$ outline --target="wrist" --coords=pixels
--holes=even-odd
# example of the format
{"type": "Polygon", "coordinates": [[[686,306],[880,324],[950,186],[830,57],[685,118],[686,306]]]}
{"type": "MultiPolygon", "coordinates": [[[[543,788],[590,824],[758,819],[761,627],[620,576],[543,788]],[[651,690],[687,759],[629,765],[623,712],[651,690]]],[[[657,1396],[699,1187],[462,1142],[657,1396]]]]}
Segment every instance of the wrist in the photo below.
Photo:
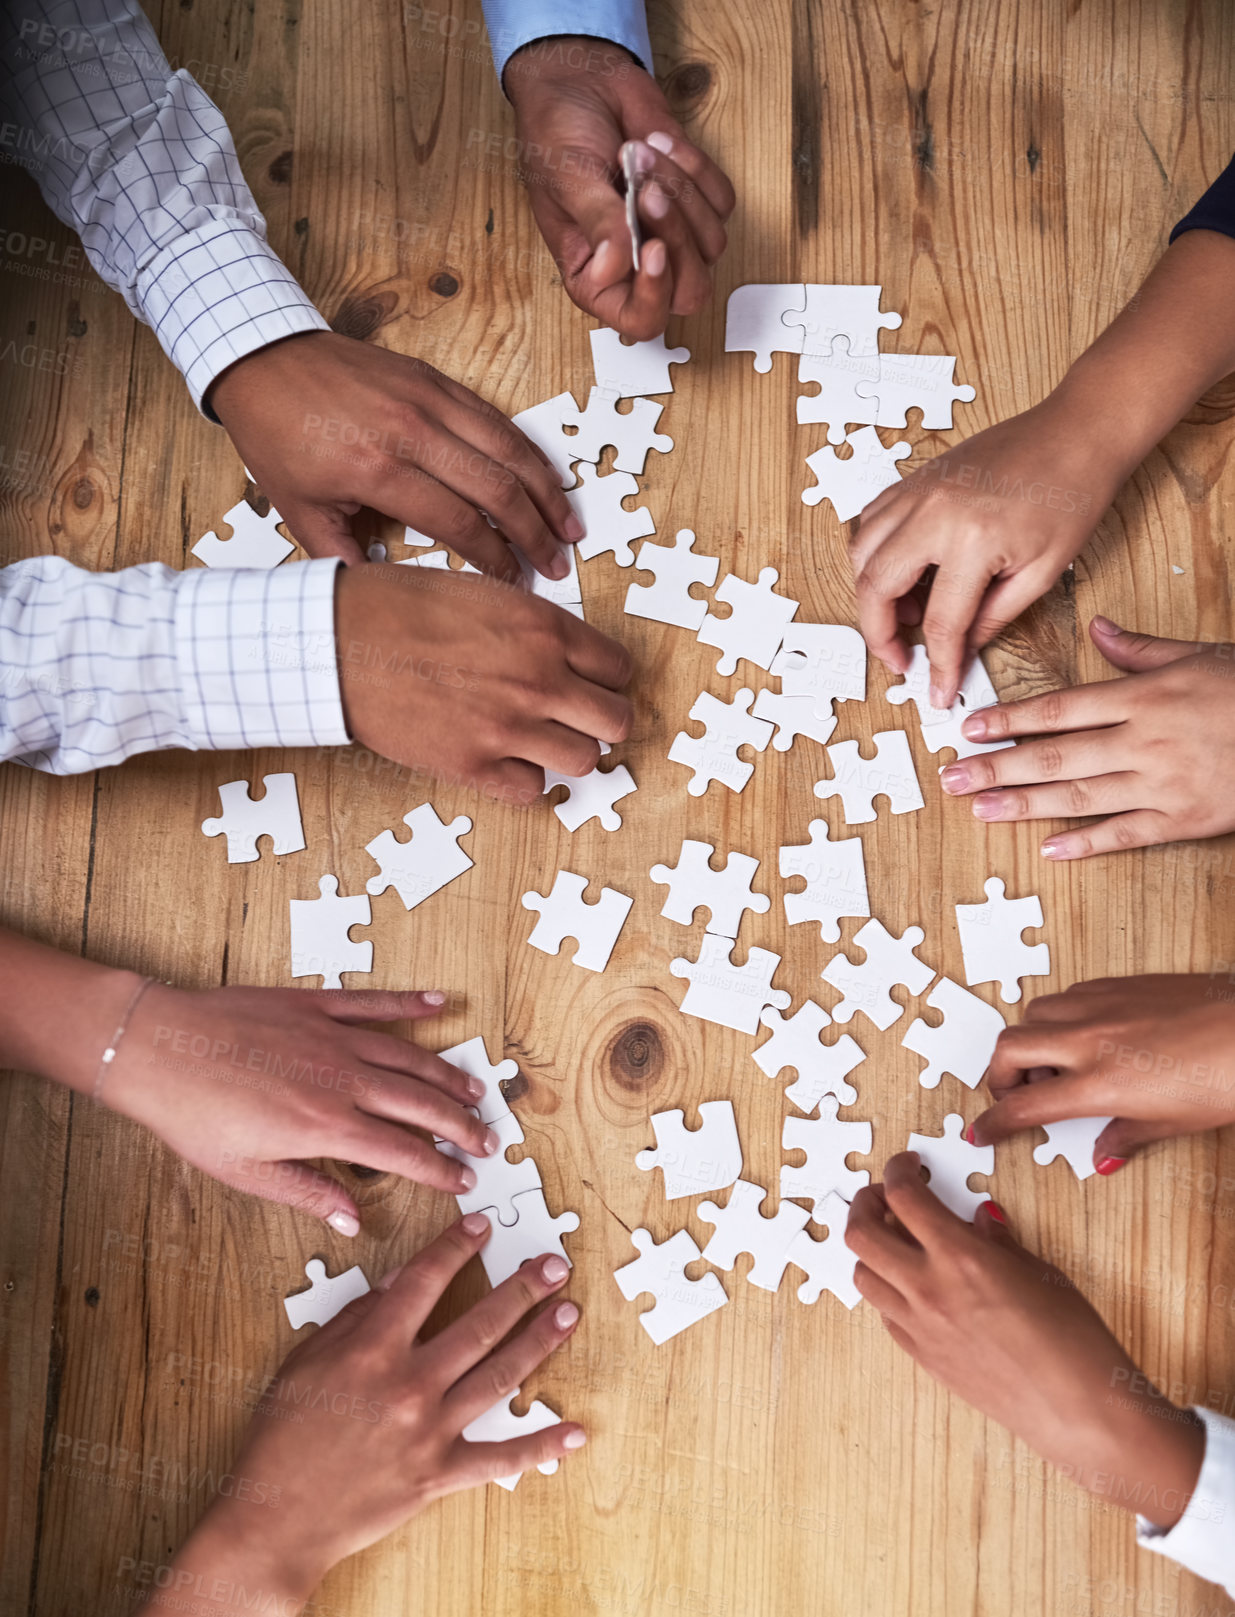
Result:
{"type": "MultiPolygon", "coordinates": [[[[330,1565],[303,1549],[291,1554],[281,1546],[269,1520],[257,1521],[258,1510],[225,1498],[216,1498],[173,1560],[175,1578],[168,1588],[176,1590],[176,1611],[194,1617],[257,1610],[278,1612],[279,1617],[297,1617],[330,1565]]],[[[160,1609],[156,1596],[147,1609],[151,1617],[160,1609]]]]}
{"type": "Polygon", "coordinates": [[[0,934],[0,971],[4,976],[7,990],[0,1008],[0,1064],[46,1077],[82,1093],[92,1093],[98,1076],[100,1061],[143,978],[138,973],[79,958],[11,933],[0,934]]]}
{"type": "Polygon", "coordinates": [[[1143,1516],[1165,1530],[1173,1527],[1184,1513],[1201,1470],[1205,1447],[1204,1426],[1190,1408],[1177,1406],[1153,1390],[1147,1378],[1136,1372],[1122,1390],[1107,1395],[1107,1409],[1098,1412],[1094,1449],[1097,1459],[1081,1479],[1090,1492],[1120,1507],[1143,1516]]]}
{"type": "Polygon", "coordinates": [[[521,93],[526,100],[540,86],[553,95],[553,86],[568,82],[576,84],[603,79],[608,81],[628,75],[633,68],[643,75],[646,70],[636,54],[626,47],[599,35],[575,34],[554,34],[529,41],[512,52],[502,71],[502,88],[517,112],[521,93]]]}

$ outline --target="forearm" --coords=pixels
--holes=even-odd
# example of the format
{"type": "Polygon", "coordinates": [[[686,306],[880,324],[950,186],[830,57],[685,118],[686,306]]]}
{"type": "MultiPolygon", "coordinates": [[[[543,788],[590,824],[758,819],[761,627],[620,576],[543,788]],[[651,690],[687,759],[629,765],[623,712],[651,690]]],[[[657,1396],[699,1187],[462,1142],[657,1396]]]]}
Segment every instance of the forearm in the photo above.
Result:
{"type": "Polygon", "coordinates": [[[0,978],[5,984],[5,994],[0,997],[0,1067],[37,1073],[85,1094],[93,1091],[101,1057],[142,979],[134,973],[112,968],[62,952],[7,929],[0,929],[0,978]]]}
{"type": "Polygon", "coordinates": [[[1046,403],[1076,424],[1086,443],[1116,467],[1121,482],[1206,391],[1235,370],[1235,239],[1214,232],[1193,229],[1176,240],[1166,251],[1137,294],[1106,331],[1076,360],[1046,403]]]}
{"type": "Polygon", "coordinates": [[[135,1617],[165,1617],[170,1610],[180,1617],[228,1617],[229,1613],[271,1612],[281,1617],[299,1617],[326,1568],[311,1566],[288,1568],[286,1554],[271,1531],[272,1523],[255,1519],[273,1513],[262,1504],[244,1508],[221,1498],[215,1501],[167,1568],[159,1568],[159,1586],[135,1617]]]}

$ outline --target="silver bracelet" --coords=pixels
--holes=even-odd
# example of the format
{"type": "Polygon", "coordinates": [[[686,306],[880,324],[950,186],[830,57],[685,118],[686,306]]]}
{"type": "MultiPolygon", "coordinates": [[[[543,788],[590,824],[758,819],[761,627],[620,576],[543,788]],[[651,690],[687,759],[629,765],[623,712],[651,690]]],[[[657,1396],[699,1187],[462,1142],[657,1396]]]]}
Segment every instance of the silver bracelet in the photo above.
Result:
{"type": "Polygon", "coordinates": [[[103,1084],[108,1071],[116,1056],[122,1040],[127,1031],[131,1019],[138,1004],[146,992],[157,979],[145,976],[140,983],[130,1000],[108,1046],[102,1053],[93,1089],[93,1099],[100,1100],[103,1084]]]}

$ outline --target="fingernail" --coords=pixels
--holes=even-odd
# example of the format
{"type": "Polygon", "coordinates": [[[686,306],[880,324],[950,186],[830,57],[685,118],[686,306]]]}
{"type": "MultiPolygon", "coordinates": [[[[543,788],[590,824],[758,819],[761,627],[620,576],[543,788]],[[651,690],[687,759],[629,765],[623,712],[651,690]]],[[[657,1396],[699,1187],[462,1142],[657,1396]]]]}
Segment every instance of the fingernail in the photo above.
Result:
{"type": "Polygon", "coordinates": [[[565,1302],[558,1306],[554,1313],[554,1322],[558,1328],[564,1330],[573,1326],[579,1318],[579,1308],[571,1302],[565,1302]]]}
{"type": "Polygon", "coordinates": [[[564,534],[568,540],[577,541],[583,538],[586,530],[578,515],[573,512],[567,518],[563,528],[564,534]]]}
{"type": "Polygon", "coordinates": [[[1042,856],[1048,859],[1057,859],[1066,857],[1066,845],[1049,838],[1041,845],[1040,852],[1042,856]]]}
{"type": "Polygon", "coordinates": [[[974,1124],[969,1124],[964,1131],[964,1139],[973,1146],[977,1144],[974,1133],[974,1124]]]}
{"type": "Polygon", "coordinates": [[[1124,1166],[1128,1159],[1109,1156],[1103,1158],[1096,1166],[1096,1172],[1101,1175],[1108,1176],[1114,1173],[1124,1166]]]}
{"type": "Polygon", "coordinates": [[[649,143],[642,140],[637,139],[628,143],[633,150],[634,160],[634,168],[636,175],[643,176],[653,169],[655,165],[655,159],[653,153],[649,149],[649,143]]]}
{"type": "Polygon", "coordinates": [[[1118,625],[1104,616],[1098,615],[1093,618],[1092,627],[1102,633],[1120,633],[1118,625]]]}
{"type": "Polygon", "coordinates": [[[565,556],[558,553],[549,562],[548,570],[550,578],[556,581],[564,579],[569,574],[569,564],[565,556]]]}
{"type": "Polygon", "coordinates": [[[664,273],[667,260],[665,247],[663,242],[657,239],[646,245],[643,251],[641,260],[642,266],[650,276],[656,277],[664,273]]]}
{"type": "Polygon", "coordinates": [[[563,1447],[568,1450],[577,1450],[586,1444],[587,1440],[586,1434],[579,1428],[567,1433],[563,1440],[563,1447]]]}
{"type": "Polygon", "coordinates": [[[432,1005],[441,1005],[445,1003],[447,996],[444,990],[432,990],[422,992],[422,999],[424,1003],[432,1005]]]}
{"type": "Polygon", "coordinates": [[[992,1199],[985,1204],[988,1215],[1002,1225],[1006,1225],[1007,1221],[1006,1217],[1002,1210],[992,1199]]]}
{"type": "Polygon", "coordinates": [[[375,1289],[387,1291],[393,1283],[395,1279],[401,1272],[403,1265],[398,1265],[385,1273],[377,1282],[375,1289]]]}
{"type": "Polygon", "coordinates": [[[1002,799],[1000,794],[996,793],[981,794],[974,799],[972,805],[972,811],[975,817],[985,821],[994,820],[1000,818],[1002,813],[1002,799]]]}
{"type": "Polygon", "coordinates": [[[654,183],[646,188],[642,194],[642,204],[647,213],[655,221],[663,220],[670,212],[670,203],[668,198],[658,185],[654,183]]]}
{"type": "Polygon", "coordinates": [[[471,1212],[461,1220],[463,1231],[472,1236],[478,1236],[486,1232],[491,1225],[486,1215],[480,1212],[471,1212]]]}
{"type": "Polygon", "coordinates": [[[968,771],[964,765],[959,763],[946,766],[940,776],[941,785],[946,792],[953,793],[961,792],[969,783],[969,776],[968,771]]]}
{"type": "Polygon", "coordinates": [[[674,144],[673,138],[665,132],[658,131],[650,134],[646,137],[646,144],[665,155],[671,154],[674,144]]]}
{"type": "Polygon", "coordinates": [[[967,716],[962,723],[962,732],[968,739],[977,740],[983,739],[987,733],[987,720],[981,712],[976,712],[967,716]]]}
{"type": "Polygon", "coordinates": [[[477,1100],[483,1098],[485,1091],[485,1086],[481,1080],[473,1078],[469,1078],[466,1083],[466,1092],[470,1098],[477,1100]]]}
{"type": "Polygon", "coordinates": [[[342,1235],[351,1238],[358,1234],[360,1228],[359,1219],[354,1215],[344,1210],[340,1210],[330,1214],[326,1221],[328,1225],[342,1235]]]}
{"type": "Polygon", "coordinates": [[[469,1192],[475,1188],[477,1181],[476,1172],[466,1165],[461,1165],[459,1172],[458,1180],[461,1191],[469,1192]]]}
{"type": "Polygon", "coordinates": [[[569,1266],[563,1258],[554,1254],[545,1259],[542,1265],[542,1276],[548,1283],[555,1284],[564,1280],[569,1271],[569,1266]]]}
{"type": "Polygon", "coordinates": [[[484,1156],[491,1156],[497,1152],[500,1146],[500,1141],[496,1133],[491,1129],[486,1129],[483,1141],[484,1156]]]}
{"type": "Polygon", "coordinates": [[[950,708],[951,698],[944,688],[932,682],[929,688],[929,700],[931,705],[940,709],[950,708]]]}

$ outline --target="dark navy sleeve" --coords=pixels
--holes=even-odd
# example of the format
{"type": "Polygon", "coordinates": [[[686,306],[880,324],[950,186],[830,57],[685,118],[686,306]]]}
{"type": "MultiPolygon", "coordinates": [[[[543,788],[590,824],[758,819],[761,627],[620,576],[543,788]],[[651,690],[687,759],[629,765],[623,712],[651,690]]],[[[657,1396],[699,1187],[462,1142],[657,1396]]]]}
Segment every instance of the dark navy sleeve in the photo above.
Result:
{"type": "Polygon", "coordinates": [[[1235,158],[1193,207],[1175,226],[1170,237],[1171,242],[1188,230],[1205,229],[1235,237],[1235,158]]]}

